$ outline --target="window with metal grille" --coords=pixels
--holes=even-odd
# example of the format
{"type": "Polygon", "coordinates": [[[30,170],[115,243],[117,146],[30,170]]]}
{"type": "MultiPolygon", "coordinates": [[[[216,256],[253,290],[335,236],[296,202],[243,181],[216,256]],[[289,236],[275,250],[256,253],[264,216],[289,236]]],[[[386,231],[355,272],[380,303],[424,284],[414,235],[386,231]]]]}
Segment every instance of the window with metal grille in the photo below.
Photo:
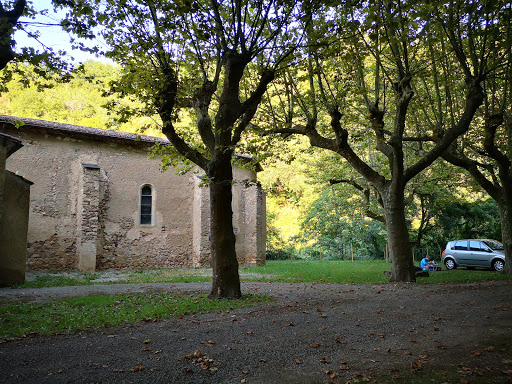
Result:
{"type": "Polygon", "coordinates": [[[152,213],[153,195],[151,186],[146,185],[141,188],[140,212],[140,224],[145,224],[152,225],[152,213]]]}

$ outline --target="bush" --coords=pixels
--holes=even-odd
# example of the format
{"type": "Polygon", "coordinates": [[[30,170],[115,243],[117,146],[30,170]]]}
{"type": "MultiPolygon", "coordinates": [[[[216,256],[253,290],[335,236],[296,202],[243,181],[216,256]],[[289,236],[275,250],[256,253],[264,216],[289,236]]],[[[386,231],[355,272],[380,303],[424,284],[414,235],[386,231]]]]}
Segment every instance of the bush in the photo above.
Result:
{"type": "Polygon", "coordinates": [[[266,254],[266,260],[286,260],[290,259],[290,252],[289,250],[281,249],[267,249],[266,254]]]}

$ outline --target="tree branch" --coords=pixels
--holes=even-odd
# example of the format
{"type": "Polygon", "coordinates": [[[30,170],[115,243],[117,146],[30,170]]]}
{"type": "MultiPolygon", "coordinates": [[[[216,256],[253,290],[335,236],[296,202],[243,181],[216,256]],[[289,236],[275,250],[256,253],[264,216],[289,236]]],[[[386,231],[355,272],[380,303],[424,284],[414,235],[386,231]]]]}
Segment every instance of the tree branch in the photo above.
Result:
{"type": "Polygon", "coordinates": [[[463,113],[455,125],[446,131],[442,137],[438,139],[436,145],[424,156],[417,162],[407,169],[404,174],[404,178],[407,183],[410,180],[419,173],[434,162],[459,136],[468,130],[471,123],[476,112],[483,102],[484,97],[482,88],[478,79],[470,78],[465,82],[469,85],[466,97],[466,102],[463,113]]]}
{"type": "Polygon", "coordinates": [[[453,150],[448,150],[443,153],[442,158],[454,165],[465,169],[469,172],[478,183],[494,200],[498,200],[501,193],[501,189],[493,183],[487,179],[484,174],[477,168],[482,165],[475,161],[470,159],[463,155],[459,154],[455,154],[453,150]]]}

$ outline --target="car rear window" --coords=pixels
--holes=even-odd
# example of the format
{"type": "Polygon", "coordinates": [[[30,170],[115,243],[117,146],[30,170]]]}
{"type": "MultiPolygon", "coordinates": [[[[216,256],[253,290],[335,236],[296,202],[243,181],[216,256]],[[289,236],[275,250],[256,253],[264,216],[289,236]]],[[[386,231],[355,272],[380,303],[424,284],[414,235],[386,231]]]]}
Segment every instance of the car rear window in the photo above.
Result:
{"type": "Polygon", "coordinates": [[[466,241],[457,241],[454,246],[454,249],[457,250],[467,250],[468,246],[468,242],[466,241]]]}

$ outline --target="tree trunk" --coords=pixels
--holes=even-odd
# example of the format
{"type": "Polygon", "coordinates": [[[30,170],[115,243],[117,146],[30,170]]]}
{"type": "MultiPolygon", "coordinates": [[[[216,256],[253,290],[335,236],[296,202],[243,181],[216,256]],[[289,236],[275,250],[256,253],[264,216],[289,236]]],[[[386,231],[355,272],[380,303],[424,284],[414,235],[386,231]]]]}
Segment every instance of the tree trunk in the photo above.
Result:
{"type": "Polygon", "coordinates": [[[397,191],[396,188],[388,188],[385,192],[381,193],[383,200],[383,204],[386,220],[386,227],[388,238],[390,257],[392,261],[392,274],[390,280],[392,282],[412,282],[416,281],[409,235],[404,212],[404,191],[397,191]]]}
{"type": "Polygon", "coordinates": [[[0,70],[4,69],[10,61],[14,59],[15,55],[12,49],[12,39],[14,32],[14,27],[23,13],[26,6],[26,0],[17,0],[12,6],[12,10],[8,11],[4,10],[3,6],[0,7],[0,70]]]}
{"type": "Polygon", "coordinates": [[[501,226],[502,234],[502,241],[504,246],[505,252],[505,266],[504,273],[512,273],[512,188],[507,188],[504,184],[504,196],[502,201],[498,202],[500,211],[501,226]]]}
{"type": "Polygon", "coordinates": [[[232,220],[233,215],[232,210],[232,177],[231,154],[224,153],[216,156],[209,162],[207,174],[210,179],[210,207],[211,219],[210,226],[211,248],[211,262],[213,273],[212,289],[210,294],[210,298],[231,298],[233,299],[241,297],[240,281],[238,270],[238,263],[235,248],[235,238],[232,220]]]}

